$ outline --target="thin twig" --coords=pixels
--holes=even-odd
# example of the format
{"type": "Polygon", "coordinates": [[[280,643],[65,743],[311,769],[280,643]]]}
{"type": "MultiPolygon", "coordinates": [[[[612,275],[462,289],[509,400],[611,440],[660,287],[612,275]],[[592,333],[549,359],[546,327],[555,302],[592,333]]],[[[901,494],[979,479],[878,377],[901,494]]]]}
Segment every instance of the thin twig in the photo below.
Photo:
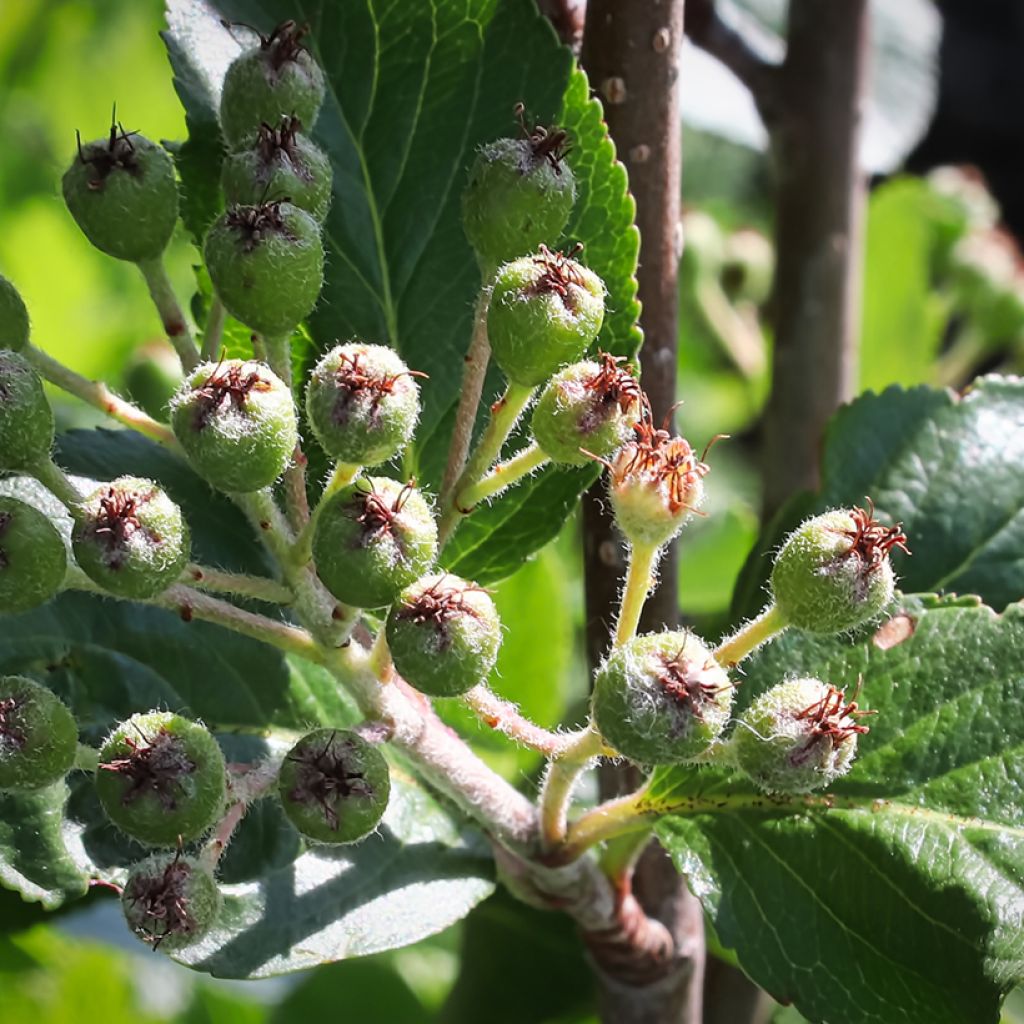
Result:
{"type": "Polygon", "coordinates": [[[580,737],[581,733],[555,733],[538,726],[523,715],[516,705],[501,698],[484,684],[480,684],[464,694],[463,701],[487,727],[502,733],[515,742],[551,758],[561,757],[580,737]]]}
{"type": "Polygon", "coordinates": [[[294,594],[288,587],[270,578],[224,571],[190,562],[186,569],[181,581],[197,589],[234,595],[251,598],[270,603],[289,604],[294,600],[294,594]]]}

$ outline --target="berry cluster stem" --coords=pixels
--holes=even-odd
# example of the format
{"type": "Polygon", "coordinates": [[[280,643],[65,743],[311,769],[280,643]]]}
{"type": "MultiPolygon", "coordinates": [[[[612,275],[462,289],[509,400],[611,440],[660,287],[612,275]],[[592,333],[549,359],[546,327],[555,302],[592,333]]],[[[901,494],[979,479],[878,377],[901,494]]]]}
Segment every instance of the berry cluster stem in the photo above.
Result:
{"type": "Polygon", "coordinates": [[[145,281],[168,338],[177,353],[183,369],[187,372],[195,368],[200,362],[200,354],[185,316],[166,271],[162,255],[153,259],[140,261],[137,265],[145,281]]]}
{"type": "Polygon", "coordinates": [[[295,599],[291,589],[273,579],[245,574],[229,572],[190,562],[183,574],[182,582],[200,590],[234,595],[276,604],[290,604],[295,599]]]}
{"type": "Polygon", "coordinates": [[[642,545],[634,543],[630,545],[629,561],[624,589],[622,595],[614,642],[615,646],[620,646],[635,636],[644,605],[654,584],[654,572],[662,548],[657,545],[642,545]]]}
{"type": "Polygon", "coordinates": [[[517,706],[501,698],[484,684],[480,684],[463,695],[463,701],[485,725],[502,733],[512,740],[549,758],[561,757],[581,736],[580,732],[559,734],[545,729],[535,724],[520,712],[517,706]]]}
{"type": "Polygon", "coordinates": [[[550,851],[565,842],[568,826],[568,815],[572,792],[580,776],[594,758],[606,750],[601,735],[591,729],[579,733],[575,741],[561,753],[560,757],[549,762],[542,786],[540,798],[540,815],[541,839],[544,849],[550,851]]]}
{"type": "Polygon", "coordinates": [[[726,669],[738,664],[761,645],[767,642],[787,627],[787,622],[777,607],[772,603],[756,617],[743,625],[733,635],[722,642],[713,652],[716,660],[726,669]]]}
{"type": "Polygon", "coordinates": [[[652,811],[643,804],[646,790],[642,789],[631,794],[605,802],[583,814],[569,826],[558,852],[559,863],[569,863],[583,855],[587,850],[598,843],[641,831],[647,834],[651,826],[652,811]]]}
{"type": "Polygon", "coordinates": [[[500,493],[510,486],[551,460],[535,442],[510,459],[497,465],[483,478],[463,491],[459,496],[459,502],[462,507],[469,509],[483,501],[500,493]]]}
{"type": "Polygon", "coordinates": [[[37,480],[65,505],[72,512],[80,506],[84,496],[61,468],[54,462],[51,457],[31,467],[30,473],[37,480]]]}
{"type": "Polygon", "coordinates": [[[311,512],[309,520],[303,528],[295,543],[293,557],[294,564],[301,566],[306,565],[312,560],[312,541],[318,519],[326,503],[331,496],[354,481],[362,471],[362,466],[343,463],[336,463],[316,505],[311,512]]]}
{"type": "Polygon", "coordinates": [[[214,362],[219,358],[226,318],[226,310],[218,296],[214,294],[211,301],[203,334],[203,341],[201,354],[203,361],[214,362]]]}

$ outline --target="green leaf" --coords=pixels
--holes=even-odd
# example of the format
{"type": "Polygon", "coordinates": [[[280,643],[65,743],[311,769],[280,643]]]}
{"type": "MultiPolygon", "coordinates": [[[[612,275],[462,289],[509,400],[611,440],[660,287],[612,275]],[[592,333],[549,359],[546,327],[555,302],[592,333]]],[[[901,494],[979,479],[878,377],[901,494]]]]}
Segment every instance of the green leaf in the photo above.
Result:
{"type": "Polygon", "coordinates": [[[879,394],[866,394],[840,410],[827,429],[822,467],[822,489],[816,496],[796,496],[768,527],[747,563],[733,602],[736,616],[753,614],[764,602],[764,586],[771,568],[770,554],[803,517],[831,508],[861,504],[870,495],[882,520],[903,523],[913,556],[896,553],[894,563],[903,591],[975,593],[997,610],[1024,596],[1024,448],[1024,382],[1020,378],[982,377],[962,398],[950,391],[920,387],[905,391],[894,386],[879,394]]]}
{"type": "Polygon", "coordinates": [[[851,773],[824,794],[802,797],[764,797],[745,779],[717,770],[670,769],[655,773],[647,799],[650,810],[669,814],[655,828],[702,903],[724,945],[734,948],[746,973],[782,1002],[792,1001],[809,1020],[843,1024],[995,1022],[1002,994],[1024,977],[1024,605],[1011,605],[1000,617],[976,601],[906,597],[888,633],[861,635],[857,642],[787,633],[752,659],[740,692],[741,704],[786,676],[813,675],[850,688],[863,678],[862,705],[877,710],[851,773]]]}
{"type": "MultiPolygon", "coordinates": [[[[319,348],[353,336],[396,347],[412,367],[429,373],[418,441],[403,469],[436,490],[445,460],[480,281],[479,269],[460,226],[460,195],[475,149],[484,142],[516,130],[511,108],[520,100],[540,123],[555,120],[569,131],[574,146],[569,156],[580,194],[566,237],[586,244],[586,261],[606,281],[609,313],[598,344],[606,350],[632,355],[639,345],[635,272],[639,242],[627,182],[586,79],[532,3],[498,3],[493,0],[438,0],[432,3],[339,4],[324,0],[168,0],[168,42],[177,87],[190,119],[206,132],[218,104],[222,74],[239,45],[218,20],[221,16],[267,29],[288,17],[311,24],[310,44],[328,75],[328,94],[313,135],[331,157],[335,176],[334,204],[325,225],[327,272],[321,300],[309,323],[319,348]]],[[[452,560],[479,567],[484,579],[507,573],[555,535],[590,474],[555,471],[526,482],[481,514],[477,531],[453,547],[452,560]]],[[[201,190],[217,173],[217,162],[183,164],[185,189],[201,190]]],[[[492,373],[487,397],[493,397],[500,382],[492,373]]]]}

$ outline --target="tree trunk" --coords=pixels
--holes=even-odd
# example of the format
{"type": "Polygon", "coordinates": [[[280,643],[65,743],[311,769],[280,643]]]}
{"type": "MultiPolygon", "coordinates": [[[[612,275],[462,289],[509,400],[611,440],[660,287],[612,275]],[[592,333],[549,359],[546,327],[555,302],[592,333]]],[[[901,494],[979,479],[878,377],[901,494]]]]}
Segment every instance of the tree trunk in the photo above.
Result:
{"type": "MultiPolygon", "coordinates": [[[[661,419],[675,402],[678,327],[677,270],[682,247],[680,220],[681,133],[677,83],[680,50],[683,38],[683,0],[588,0],[581,60],[602,103],[610,133],[628,170],[641,238],[639,285],[645,341],[641,354],[642,377],[656,417],[661,419]]],[[[653,844],[639,861],[632,890],[644,911],[664,924],[673,941],[669,954],[641,963],[601,944],[589,943],[601,986],[601,1018],[609,1024],[700,1024],[704,952],[703,921],[700,905],[688,892],[663,852],[653,844]]],[[[595,667],[604,655],[614,621],[623,568],[621,544],[604,507],[604,483],[597,484],[586,497],[584,516],[588,656],[595,667]]],[[[677,560],[672,550],[661,560],[660,584],[646,606],[641,627],[651,629],[678,624],[677,560]]],[[[600,777],[603,798],[636,786],[640,778],[633,768],[604,766],[600,777]]]]}

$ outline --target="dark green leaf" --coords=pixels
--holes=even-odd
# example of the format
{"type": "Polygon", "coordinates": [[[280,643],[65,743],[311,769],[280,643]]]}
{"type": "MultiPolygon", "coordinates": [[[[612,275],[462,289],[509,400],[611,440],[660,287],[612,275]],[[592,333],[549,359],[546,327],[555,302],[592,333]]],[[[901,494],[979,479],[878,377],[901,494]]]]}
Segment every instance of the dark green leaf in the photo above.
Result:
{"type": "Polygon", "coordinates": [[[882,519],[903,522],[913,557],[897,553],[894,560],[902,589],[909,592],[943,591],[978,594],[997,611],[1024,595],[1024,381],[1017,378],[986,377],[979,380],[962,398],[952,392],[921,387],[906,391],[893,387],[879,395],[867,394],[840,410],[828,428],[822,467],[822,490],[815,497],[799,496],[782,510],[751,555],[737,590],[733,608],[737,615],[753,614],[764,602],[763,587],[771,568],[770,553],[803,516],[830,508],[862,504],[869,495],[882,519]]]}
{"type": "Polygon", "coordinates": [[[724,945],[734,948],[746,972],[780,1001],[792,1001],[808,1019],[833,1024],[995,1022],[1002,993],[1024,978],[1024,632],[1024,605],[1011,605],[1002,616],[967,599],[906,598],[898,612],[909,638],[890,646],[898,631],[846,640],[787,633],[752,660],[740,691],[742,703],[786,676],[813,675],[850,687],[863,677],[862,704],[876,710],[852,773],[821,796],[766,798],[741,778],[710,770],[675,769],[656,772],[648,795],[651,809],[668,813],[656,831],[702,901],[724,945]]]}

